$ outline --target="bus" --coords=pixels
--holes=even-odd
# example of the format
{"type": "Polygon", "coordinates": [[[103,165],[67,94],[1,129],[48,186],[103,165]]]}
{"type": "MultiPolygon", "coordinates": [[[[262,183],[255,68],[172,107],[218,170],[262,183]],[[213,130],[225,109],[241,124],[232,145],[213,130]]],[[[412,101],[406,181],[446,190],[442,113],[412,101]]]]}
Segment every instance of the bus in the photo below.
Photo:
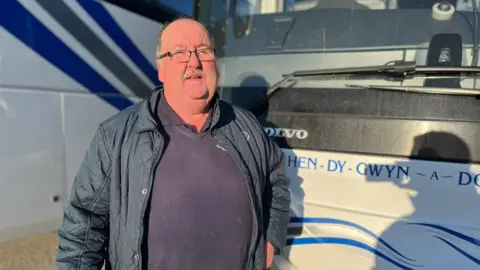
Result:
{"type": "Polygon", "coordinates": [[[182,15],[191,15],[193,11],[193,2],[188,6],[180,5],[175,1],[153,1],[41,0],[37,1],[23,0],[5,0],[0,3],[0,124],[0,207],[0,241],[8,240],[57,229],[75,176],[94,132],[100,122],[121,110],[137,102],[153,88],[159,85],[156,72],[155,55],[157,36],[164,22],[182,15]]]}
{"type": "Polygon", "coordinates": [[[272,268],[280,270],[333,269],[480,269],[480,216],[475,212],[480,183],[480,127],[478,21],[480,0],[266,0],[136,1],[104,0],[55,1],[51,0],[21,1],[5,0],[0,5],[0,120],[3,128],[0,132],[0,239],[57,228],[75,174],[95,129],[102,120],[138,101],[160,82],[156,79],[155,54],[156,38],[164,22],[182,14],[193,17],[205,25],[214,35],[220,74],[218,92],[223,99],[254,112],[268,134],[284,151],[292,201],[288,238],[280,255],[276,256],[272,268]]]}

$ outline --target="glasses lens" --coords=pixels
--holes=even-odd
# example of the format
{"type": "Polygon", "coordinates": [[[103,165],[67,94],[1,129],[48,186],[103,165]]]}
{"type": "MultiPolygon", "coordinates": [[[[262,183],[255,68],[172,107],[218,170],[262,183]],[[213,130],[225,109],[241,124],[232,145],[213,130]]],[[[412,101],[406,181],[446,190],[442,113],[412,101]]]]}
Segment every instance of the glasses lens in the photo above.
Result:
{"type": "Polygon", "coordinates": [[[175,51],[171,53],[172,60],[175,62],[183,62],[188,61],[190,56],[190,52],[188,51],[175,51]]]}
{"type": "Polygon", "coordinates": [[[197,53],[200,60],[213,60],[215,58],[214,51],[210,49],[205,49],[201,50],[198,50],[197,53]]]}
{"type": "MultiPolygon", "coordinates": [[[[172,51],[171,54],[172,61],[177,62],[187,62],[190,60],[190,56],[191,52],[186,50],[184,51],[172,51]]],[[[215,58],[215,54],[213,49],[202,49],[197,51],[197,55],[200,61],[210,61],[214,59],[215,58]]]]}

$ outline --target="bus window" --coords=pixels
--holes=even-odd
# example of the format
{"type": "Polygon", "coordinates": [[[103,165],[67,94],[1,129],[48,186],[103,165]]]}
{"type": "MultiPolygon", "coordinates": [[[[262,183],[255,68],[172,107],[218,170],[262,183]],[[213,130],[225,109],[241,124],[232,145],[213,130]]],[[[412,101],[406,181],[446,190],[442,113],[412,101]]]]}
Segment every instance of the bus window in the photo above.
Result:
{"type": "Polygon", "coordinates": [[[298,1],[294,0],[278,0],[274,1],[258,0],[236,0],[235,3],[235,16],[245,16],[258,14],[281,13],[279,12],[291,11],[295,10],[296,2],[314,2],[314,7],[318,0],[306,0],[308,1],[302,0],[298,1]]]}
{"type": "Polygon", "coordinates": [[[145,17],[159,22],[164,23],[172,20],[179,16],[183,15],[192,16],[193,14],[193,7],[194,1],[157,0],[133,0],[129,1],[121,0],[105,0],[105,1],[145,17]]]}
{"type": "Polygon", "coordinates": [[[192,16],[193,14],[193,9],[194,1],[188,1],[168,0],[156,0],[156,1],[165,6],[185,15],[192,16]]]}

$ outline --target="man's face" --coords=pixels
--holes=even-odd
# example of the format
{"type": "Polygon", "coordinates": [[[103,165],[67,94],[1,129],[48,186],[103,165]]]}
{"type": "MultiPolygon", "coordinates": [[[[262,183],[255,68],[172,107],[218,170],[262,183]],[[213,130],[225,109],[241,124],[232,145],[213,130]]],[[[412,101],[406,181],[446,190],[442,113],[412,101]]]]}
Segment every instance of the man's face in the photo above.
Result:
{"type": "MultiPolygon", "coordinates": [[[[207,31],[202,25],[197,22],[189,20],[179,20],[168,26],[163,33],[161,53],[171,52],[178,55],[171,58],[167,56],[158,61],[159,79],[163,82],[165,89],[186,98],[192,100],[205,99],[210,100],[216,90],[218,77],[218,72],[215,59],[209,60],[201,60],[201,52],[196,53],[192,52],[189,61],[177,61],[183,58],[177,50],[188,50],[192,51],[213,48],[213,43],[210,39],[207,31]]],[[[207,53],[204,50],[203,54],[207,53]]]]}

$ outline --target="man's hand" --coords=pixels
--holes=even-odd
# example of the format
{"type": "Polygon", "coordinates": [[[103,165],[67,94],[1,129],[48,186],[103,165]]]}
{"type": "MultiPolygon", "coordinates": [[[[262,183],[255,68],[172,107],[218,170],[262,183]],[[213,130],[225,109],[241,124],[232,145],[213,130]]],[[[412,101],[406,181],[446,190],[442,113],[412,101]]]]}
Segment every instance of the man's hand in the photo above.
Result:
{"type": "Polygon", "coordinates": [[[272,244],[268,242],[266,242],[266,246],[265,250],[266,256],[265,266],[264,268],[268,270],[268,268],[269,270],[273,261],[274,255],[274,248],[272,244]]]}

